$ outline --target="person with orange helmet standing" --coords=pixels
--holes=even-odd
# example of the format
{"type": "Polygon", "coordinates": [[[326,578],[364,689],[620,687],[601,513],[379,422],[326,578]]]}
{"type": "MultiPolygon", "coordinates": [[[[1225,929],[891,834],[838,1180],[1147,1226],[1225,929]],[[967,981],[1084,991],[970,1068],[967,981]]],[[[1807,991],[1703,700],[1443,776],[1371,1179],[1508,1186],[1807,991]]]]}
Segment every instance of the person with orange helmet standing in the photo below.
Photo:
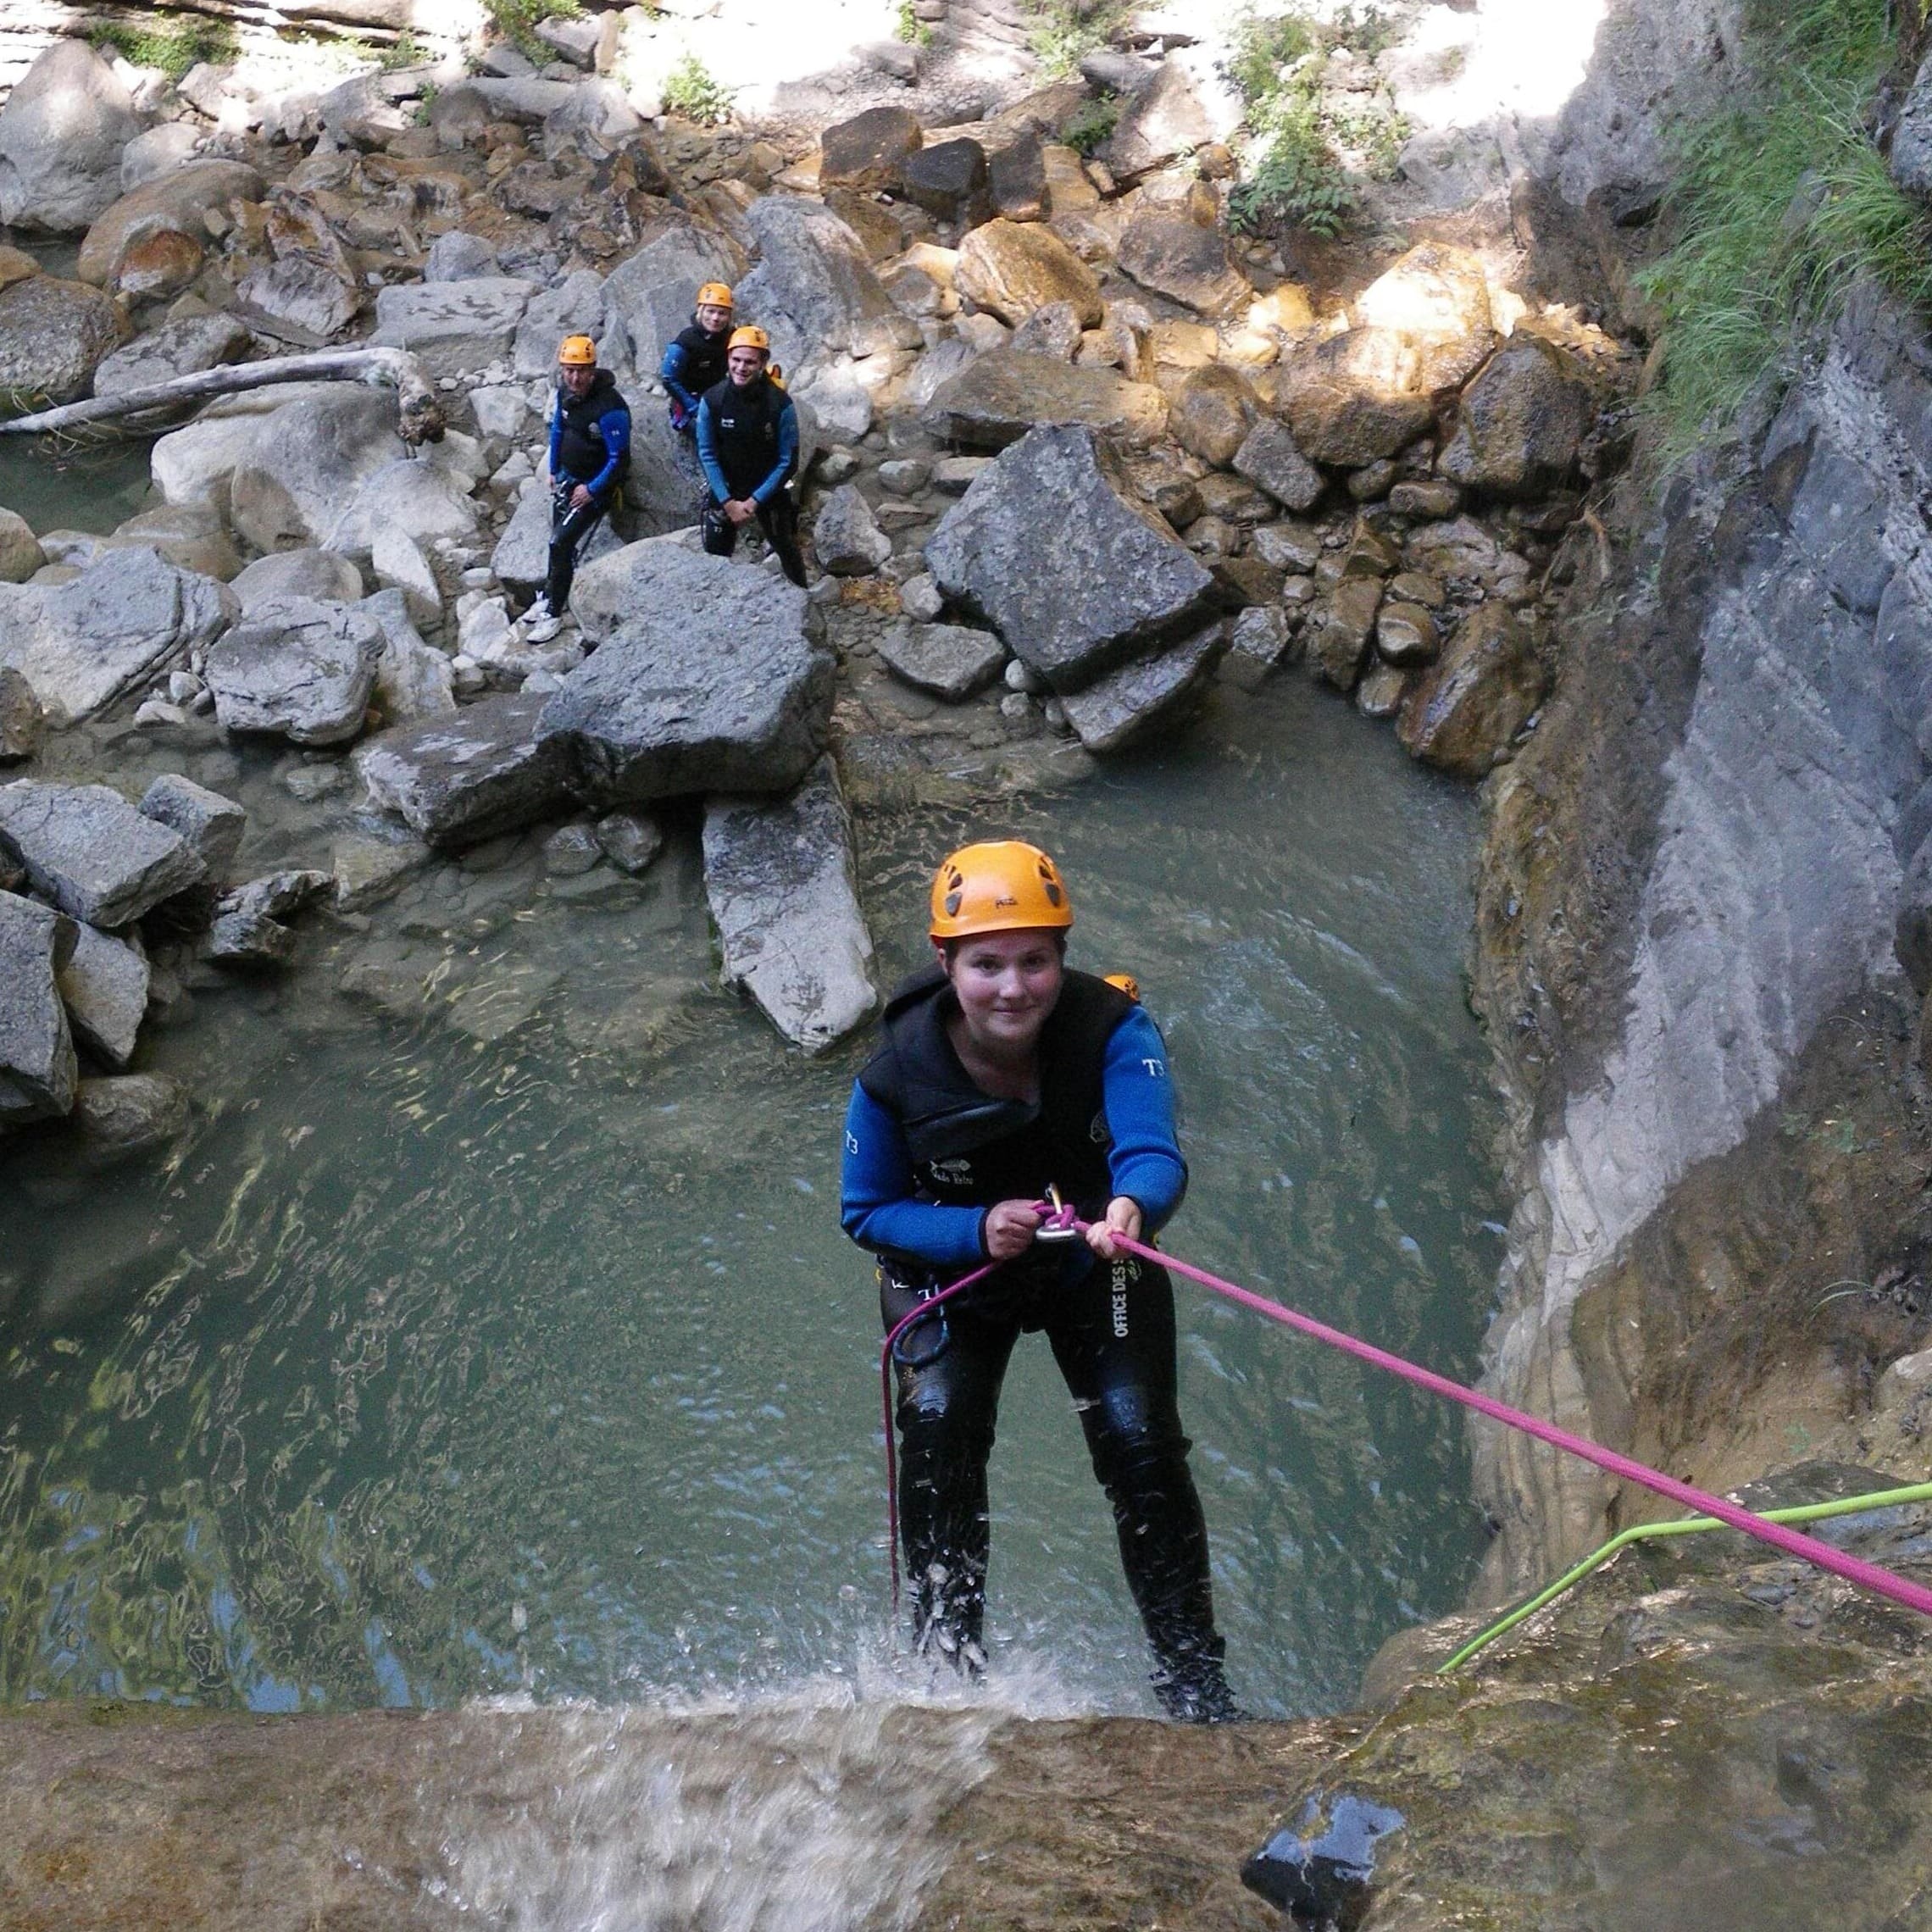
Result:
{"type": "Polygon", "coordinates": [[[548,461],[552,486],[552,528],[545,586],[522,620],[525,641],[541,644],[555,637],[562,626],[579,553],[597,522],[609,512],[630,467],[630,412],[609,372],[597,367],[595,345],[588,335],[565,336],[558,350],[558,376],[550,431],[548,461]]]}
{"type": "Polygon", "coordinates": [[[797,532],[797,510],[788,487],[799,457],[796,407],[769,369],[769,337],[761,327],[746,326],[733,330],[729,341],[726,377],[705,392],[698,407],[696,431],[697,450],[708,491],[701,512],[702,547],[708,554],[732,556],[742,526],[755,517],[790,581],[802,587],[807,581],[797,532]]]}
{"type": "Polygon", "coordinates": [[[704,284],[697,290],[692,322],[671,341],[663,353],[659,374],[669,400],[672,428],[687,440],[694,436],[698,403],[703,394],[727,375],[726,359],[735,309],[734,293],[727,285],[716,281],[704,284]]]}
{"type": "Polygon", "coordinates": [[[1188,1177],[1174,1132],[1173,1089],[1159,1030],[1127,990],[1065,965],[1072,903],[1053,860],[1030,844],[1006,841],[963,847],[940,865],[930,897],[935,963],[897,989],[881,1018],[882,1043],[858,1079],[847,1117],[841,1214],[847,1234],[877,1257],[882,1315],[889,1332],[948,1280],[993,1260],[998,1271],[907,1331],[895,1346],[903,1550],[918,1644],[974,1675],[984,1668],[982,1629],[990,1537],[986,1473],[1002,1380],[1020,1334],[1044,1330],[1080,1418],[1095,1471],[1111,1502],[1125,1574],[1153,1653],[1155,1692],[1168,1714],[1193,1723],[1235,1718],[1213,1614],[1207,1533],[1178,1411],[1174,1303],[1169,1275],[1115,1247],[1114,1235],[1147,1241],[1180,1205],[1188,1177]],[[1039,1204],[1054,1189],[1092,1226],[1084,1241],[1045,1243],[1039,1204]]]}

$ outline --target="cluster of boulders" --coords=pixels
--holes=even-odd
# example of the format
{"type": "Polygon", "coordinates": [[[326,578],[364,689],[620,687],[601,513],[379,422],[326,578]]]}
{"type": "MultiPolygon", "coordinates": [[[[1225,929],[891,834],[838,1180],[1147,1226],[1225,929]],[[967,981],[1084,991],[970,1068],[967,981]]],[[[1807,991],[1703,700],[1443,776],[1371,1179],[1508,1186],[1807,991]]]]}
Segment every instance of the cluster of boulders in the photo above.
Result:
{"type": "Polygon", "coordinates": [[[128,1072],[144,1024],[179,1011],[187,998],[182,976],[199,965],[240,974],[280,968],[292,958],[295,934],[284,922],[333,884],[327,873],[294,869],[232,883],[247,822],[241,806],[183,776],[158,777],[136,806],[108,786],[18,780],[0,787],[0,1129],[49,1119],[71,1123],[89,1162],[100,1164],[149,1151],[176,1139],[188,1124],[188,1093],[165,1074],[128,1072]]]}
{"type": "MultiPolygon", "coordinates": [[[[372,341],[414,358],[449,419],[440,441],[406,441],[393,394],[340,382],[258,388],[214,402],[153,446],[156,504],[106,536],[0,525],[0,748],[30,755],[36,732],[125,707],[147,735],[224,733],[353,755],[371,802],[439,851],[573,815],[596,856],[656,848],[647,807],[707,794],[706,870],[727,964],[794,1040],[822,1045],[869,1012],[874,997],[831,749],[877,723],[881,680],[980,744],[1061,739],[1101,754],[1163,736],[1220,676],[1249,687],[1296,659],[1446,770],[1480,776],[1533,719],[1545,687],[1541,610],[1584,486],[1617,458],[1628,355],[1566,312],[1530,313],[1467,249],[1424,242],[1348,299],[1313,296],[1266,243],[1230,244],[1223,216],[1229,165],[1178,67],[1139,61],[1103,160],[1059,140],[1085,84],[1037,91],[985,120],[928,131],[908,108],[874,108],[805,142],[647,123],[585,60],[534,73],[504,51],[472,75],[380,71],[238,114],[209,73],[169,90],[69,42],[51,50],[0,113],[0,180],[15,218],[84,232],[72,278],[0,250],[0,386],[23,400],[100,394],[296,349],[372,341]],[[697,552],[692,466],[666,423],[653,373],[702,282],[716,279],[769,331],[804,425],[801,491],[817,580],[802,594],[762,564],[697,552]],[[542,444],[558,337],[587,330],[633,404],[636,445],[625,510],[586,553],[563,636],[533,647],[514,620],[543,575],[549,508],[542,444]]],[[[33,1104],[59,1112],[56,1049],[33,1104]]]]}

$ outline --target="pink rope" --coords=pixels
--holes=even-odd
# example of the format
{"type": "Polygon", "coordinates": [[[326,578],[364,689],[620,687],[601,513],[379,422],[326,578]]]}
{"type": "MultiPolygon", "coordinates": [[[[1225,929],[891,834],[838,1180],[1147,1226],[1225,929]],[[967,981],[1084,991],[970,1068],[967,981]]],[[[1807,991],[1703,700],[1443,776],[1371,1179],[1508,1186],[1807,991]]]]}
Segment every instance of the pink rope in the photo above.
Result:
{"type": "MultiPolygon", "coordinates": [[[[1117,1232],[1113,1236],[1114,1246],[1180,1274],[1269,1319],[1596,1465],[1619,1478],[1662,1495],[1910,1609],[1932,1617],[1932,1590],[1691,1485],[1424,1368],[1117,1232]]],[[[1085,1232],[1088,1223],[1073,1222],[1085,1232]]]]}

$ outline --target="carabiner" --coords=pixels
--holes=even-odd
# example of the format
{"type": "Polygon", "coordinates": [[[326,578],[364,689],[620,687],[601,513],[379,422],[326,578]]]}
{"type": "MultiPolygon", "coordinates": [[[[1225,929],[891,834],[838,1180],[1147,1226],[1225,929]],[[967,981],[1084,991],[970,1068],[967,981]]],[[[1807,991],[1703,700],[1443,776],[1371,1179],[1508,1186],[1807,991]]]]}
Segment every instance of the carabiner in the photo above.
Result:
{"type": "Polygon", "coordinates": [[[1046,1193],[1052,1209],[1034,1235],[1035,1243],[1063,1243],[1079,1241],[1082,1238],[1080,1230],[1074,1224],[1076,1216],[1074,1208],[1063,1201],[1056,1185],[1049,1183],[1046,1193]]]}

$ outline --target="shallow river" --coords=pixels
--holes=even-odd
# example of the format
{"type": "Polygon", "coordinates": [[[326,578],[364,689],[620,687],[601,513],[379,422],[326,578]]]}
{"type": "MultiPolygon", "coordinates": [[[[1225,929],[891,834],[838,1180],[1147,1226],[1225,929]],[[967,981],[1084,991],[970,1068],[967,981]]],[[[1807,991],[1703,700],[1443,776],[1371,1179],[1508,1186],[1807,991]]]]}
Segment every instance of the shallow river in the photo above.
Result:
{"type": "MultiPolygon", "coordinates": [[[[610,908],[549,897],[531,869],[436,875],[404,896],[416,931],[441,931],[467,1017],[408,1024],[347,1005],[333,989],[357,935],[318,932],[293,985],[203,996],[190,1026],[147,1036],[141,1064],[185,1074],[203,1103],[188,1151],[169,1167],[74,1181],[17,1155],[0,1173],[0,1269],[19,1289],[107,1268],[119,1312],[0,1340],[0,1699],[94,1691],[296,1708],[447,1701],[497,1690],[624,1700],[889,1679],[874,1292],[836,1219],[840,1117],[863,1046],[807,1063],[714,985],[692,832],[685,826],[639,893],[610,908]]],[[[930,858],[966,834],[1016,832],[1052,847],[1076,890],[1075,963],[1135,972],[1172,1046],[1195,1180],[1169,1246],[1455,1374],[1472,1372],[1498,1252],[1483,1050],[1461,993],[1473,799],[1412,767],[1385,731],[1299,683],[1220,706],[1183,748],[986,821],[931,812],[861,820],[863,887],[888,974],[913,965],[930,858]]],[[[1236,1690],[1258,1712],[1292,1713],[1346,1703],[1366,1657],[1396,1628],[1453,1605],[1480,1548],[1459,1421],[1439,1405],[1182,1286],[1182,1380],[1236,1690]]],[[[997,1664],[1037,1708],[1148,1709],[1144,1659],[1104,1506],[1042,1341],[1017,1357],[995,1457],[991,1635],[997,1664]]]]}

